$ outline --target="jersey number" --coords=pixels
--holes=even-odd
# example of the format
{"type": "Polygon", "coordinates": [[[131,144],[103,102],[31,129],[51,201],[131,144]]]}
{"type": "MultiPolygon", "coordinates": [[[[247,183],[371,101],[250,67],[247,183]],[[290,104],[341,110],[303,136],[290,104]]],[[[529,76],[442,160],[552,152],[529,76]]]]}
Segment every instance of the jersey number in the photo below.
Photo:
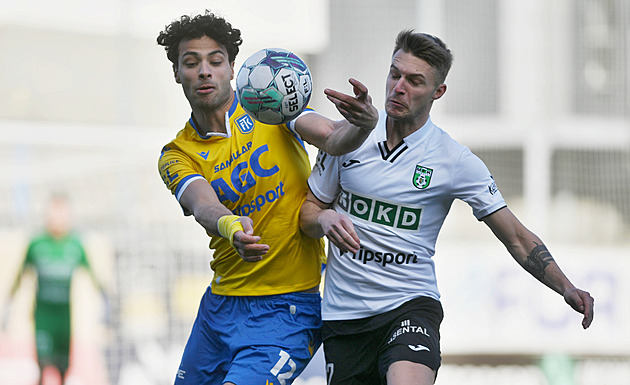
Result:
{"type": "Polygon", "coordinates": [[[294,361],[290,357],[288,353],[282,350],[280,350],[279,354],[280,358],[274,367],[270,371],[273,376],[276,376],[281,385],[286,385],[286,380],[291,378],[296,369],[296,365],[294,361]],[[279,373],[284,366],[288,362],[290,369],[287,373],[279,373]]]}
{"type": "Polygon", "coordinates": [[[327,383],[329,384],[331,383],[334,371],[334,363],[329,363],[326,365],[327,379],[327,383]]]}

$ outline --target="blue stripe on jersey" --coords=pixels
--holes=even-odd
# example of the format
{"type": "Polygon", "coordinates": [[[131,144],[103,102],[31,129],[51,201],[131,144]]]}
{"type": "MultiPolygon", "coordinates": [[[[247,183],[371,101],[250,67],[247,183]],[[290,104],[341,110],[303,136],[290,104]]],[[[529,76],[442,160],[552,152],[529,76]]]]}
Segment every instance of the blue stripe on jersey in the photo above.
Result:
{"type": "Polygon", "coordinates": [[[190,124],[198,135],[203,138],[203,137],[199,132],[196,126],[193,118],[191,113],[191,116],[189,122],[190,124]]]}
{"type": "Polygon", "coordinates": [[[176,199],[179,201],[181,195],[187,186],[193,181],[197,179],[206,179],[200,174],[192,174],[185,177],[179,182],[175,192],[176,199]]]}
{"type": "Polygon", "coordinates": [[[201,135],[196,126],[193,117],[191,113],[191,117],[189,120],[190,125],[191,125],[197,134],[201,139],[209,139],[214,135],[211,132],[206,135],[201,135]]]}
{"type": "Polygon", "coordinates": [[[286,126],[288,130],[295,138],[305,150],[306,150],[304,142],[298,134],[292,129],[290,129],[288,124],[284,125],[286,126]]]}
{"type": "Polygon", "coordinates": [[[233,102],[228,112],[228,116],[231,117],[234,113],[237,107],[238,103],[238,99],[236,93],[234,93],[234,97],[233,102]]]}
{"type": "MultiPolygon", "coordinates": [[[[305,145],[303,140],[295,130],[295,123],[297,119],[298,118],[295,119],[290,121],[284,125],[289,131],[296,139],[305,150],[306,150],[305,145]]],[[[315,112],[313,108],[309,107],[307,107],[298,117],[306,113],[313,113],[315,112]]]]}

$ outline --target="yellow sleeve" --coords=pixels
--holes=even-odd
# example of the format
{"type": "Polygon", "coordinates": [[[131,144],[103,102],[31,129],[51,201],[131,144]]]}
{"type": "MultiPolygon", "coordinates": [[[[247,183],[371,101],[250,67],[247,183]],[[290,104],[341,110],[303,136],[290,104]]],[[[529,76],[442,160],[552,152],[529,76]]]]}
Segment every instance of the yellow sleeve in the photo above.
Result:
{"type": "Polygon", "coordinates": [[[185,188],[194,180],[199,179],[205,179],[192,160],[183,152],[173,147],[165,146],[158,161],[158,169],[161,177],[166,186],[176,197],[178,201],[185,188]]]}

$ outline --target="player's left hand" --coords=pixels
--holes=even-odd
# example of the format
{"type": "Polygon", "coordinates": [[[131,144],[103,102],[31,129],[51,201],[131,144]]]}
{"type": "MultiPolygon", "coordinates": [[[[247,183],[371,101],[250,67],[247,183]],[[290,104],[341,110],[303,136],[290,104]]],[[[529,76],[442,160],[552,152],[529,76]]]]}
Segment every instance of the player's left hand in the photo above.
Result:
{"type": "Polygon", "coordinates": [[[356,232],[352,221],[346,216],[333,210],[330,209],[326,210],[322,210],[318,218],[324,233],[331,242],[340,249],[341,253],[349,252],[354,254],[358,252],[360,247],[360,240],[356,232]]]}
{"type": "Polygon", "coordinates": [[[563,293],[564,298],[567,304],[569,304],[572,308],[578,312],[583,314],[584,316],[582,321],[582,325],[584,329],[588,328],[593,320],[594,312],[594,300],[592,296],[588,292],[575,288],[571,288],[563,293]]]}
{"type": "Polygon", "coordinates": [[[325,89],[324,92],[328,99],[335,105],[337,109],[346,120],[352,124],[364,130],[372,130],[376,125],[378,121],[378,111],[372,103],[372,99],[366,86],[356,79],[350,78],[349,81],[352,85],[355,96],[348,95],[331,89],[325,89]]]}

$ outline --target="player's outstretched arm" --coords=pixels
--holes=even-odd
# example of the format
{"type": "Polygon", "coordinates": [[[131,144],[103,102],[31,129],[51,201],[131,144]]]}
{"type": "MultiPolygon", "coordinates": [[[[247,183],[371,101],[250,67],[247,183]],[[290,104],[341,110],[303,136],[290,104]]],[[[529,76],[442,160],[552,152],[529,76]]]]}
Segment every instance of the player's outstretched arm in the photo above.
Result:
{"type": "Polygon", "coordinates": [[[358,148],[364,141],[378,122],[378,111],[373,105],[367,87],[357,80],[351,78],[349,81],[353,87],[354,96],[349,95],[330,89],[324,91],[328,99],[335,104],[337,109],[345,119],[334,121],[318,114],[306,114],[299,117],[296,121],[296,129],[303,139],[331,155],[341,155],[358,148]]]}
{"type": "Polygon", "coordinates": [[[497,237],[506,247],[515,260],[527,271],[538,280],[563,296],[566,302],[576,311],[583,314],[582,326],[586,329],[590,326],[594,313],[594,300],[588,292],[576,288],[564,274],[542,241],[522,224],[506,206],[483,219],[497,237]]]}
{"type": "Polygon", "coordinates": [[[300,226],[302,231],[307,235],[313,238],[320,238],[325,235],[332,243],[340,249],[342,253],[349,251],[353,253],[357,253],[360,246],[360,242],[353,225],[349,218],[329,208],[330,205],[319,201],[309,190],[306,199],[301,208],[300,215],[300,226]]]}
{"type": "Polygon", "coordinates": [[[231,211],[221,204],[213,189],[207,181],[199,179],[192,182],[185,190],[180,198],[180,203],[186,210],[192,214],[197,222],[210,234],[216,236],[222,236],[229,239],[235,249],[244,260],[250,262],[255,262],[261,260],[263,255],[270,249],[268,245],[258,243],[261,237],[253,235],[253,223],[250,217],[238,217],[233,215],[231,211]]]}

